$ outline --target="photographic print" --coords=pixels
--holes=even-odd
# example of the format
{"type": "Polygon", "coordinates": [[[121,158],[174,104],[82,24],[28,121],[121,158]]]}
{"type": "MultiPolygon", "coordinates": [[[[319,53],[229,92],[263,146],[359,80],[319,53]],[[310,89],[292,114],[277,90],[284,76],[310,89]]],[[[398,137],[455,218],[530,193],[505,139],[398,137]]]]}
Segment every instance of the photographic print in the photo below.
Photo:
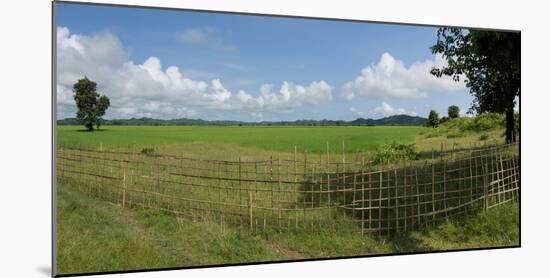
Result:
{"type": "Polygon", "coordinates": [[[60,2],[54,2],[54,49],[55,215],[54,268],[56,276],[197,267],[512,247],[520,247],[519,211],[520,177],[520,31],[437,26],[191,10],[60,2]]]}

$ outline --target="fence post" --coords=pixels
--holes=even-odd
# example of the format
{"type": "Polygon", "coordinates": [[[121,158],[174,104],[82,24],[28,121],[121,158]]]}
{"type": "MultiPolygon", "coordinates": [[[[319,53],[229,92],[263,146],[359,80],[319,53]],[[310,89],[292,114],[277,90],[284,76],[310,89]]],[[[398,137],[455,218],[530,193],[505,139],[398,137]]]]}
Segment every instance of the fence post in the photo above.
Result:
{"type": "Polygon", "coordinates": [[[446,219],[448,217],[447,206],[447,191],[446,172],[447,169],[446,164],[446,160],[443,160],[443,203],[444,207],[445,217],[446,219]]]}
{"type": "Polygon", "coordinates": [[[432,219],[434,223],[435,221],[435,179],[434,156],[434,151],[432,148],[432,159],[431,163],[432,175],[432,219]]]}
{"type": "Polygon", "coordinates": [[[327,196],[328,206],[330,207],[331,200],[331,196],[330,179],[330,158],[329,145],[328,141],[326,141],[327,155],[327,163],[326,161],[327,167],[326,171],[327,175],[327,196]]]}
{"type": "MultiPolygon", "coordinates": [[[[364,154],[362,155],[361,174],[361,226],[362,234],[363,236],[365,232],[364,228],[365,208],[365,203],[364,184],[364,169],[365,163],[364,158],[364,154]]],[[[354,184],[355,182],[355,177],[354,179],[354,184]]]]}
{"type": "Polygon", "coordinates": [[[295,144],[294,149],[294,181],[297,182],[297,147],[295,144]]]}
{"type": "Polygon", "coordinates": [[[394,199],[395,197],[394,206],[395,214],[396,232],[399,232],[399,207],[398,188],[398,181],[397,168],[394,168],[394,178],[395,194],[394,199]]]}
{"type": "Polygon", "coordinates": [[[407,231],[407,216],[408,202],[407,197],[408,199],[407,187],[408,189],[407,180],[407,163],[405,159],[405,157],[403,161],[404,182],[403,187],[404,207],[404,231],[407,231]]]}
{"type": "Polygon", "coordinates": [[[250,231],[252,232],[254,231],[253,214],[252,200],[253,196],[251,191],[249,189],[248,192],[248,209],[249,221],[250,231]]]}
{"type": "Polygon", "coordinates": [[[472,152],[470,152],[469,162],[469,166],[470,182],[470,201],[474,200],[473,199],[473,181],[472,162],[472,152]]]}
{"type": "Polygon", "coordinates": [[[482,164],[483,177],[484,185],[483,183],[484,197],[484,211],[486,212],[488,208],[488,171],[487,158],[485,158],[485,162],[486,163],[482,164]]]}
{"type": "Polygon", "coordinates": [[[242,182],[241,169],[242,165],[241,161],[241,157],[239,155],[238,160],[238,176],[239,194],[239,204],[243,205],[242,204],[242,182]]]}
{"type": "MultiPolygon", "coordinates": [[[[343,199],[344,205],[347,205],[346,196],[346,170],[345,151],[345,144],[343,139],[342,141],[342,177],[343,199]]],[[[344,220],[346,215],[344,212],[344,220]]]]}
{"type": "Polygon", "coordinates": [[[273,174],[273,158],[274,157],[270,156],[270,177],[271,195],[271,208],[275,207],[274,206],[274,191],[273,174]]]}
{"type": "Polygon", "coordinates": [[[418,170],[419,169],[415,168],[415,177],[416,193],[417,211],[417,219],[418,227],[420,227],[421,220],[420,215],[421,214],[420,201],[419,185],[418,178],[418,170]]]}
{"type": "Polygon", "coordinates": [[[506,196],[505,179],[503,163],[501,150],[498,155],[499,155],[500,165],[500,182],[501,184],[500,189],[501,187],[500,191],[503,196],[502,198],[503,200],[501,201],[506,201],[506,196]]]}
{"type": "MultiPolygon", "coordinates": [[[[382,207],[383,181],[383,160],[384,159],[380,158],[380,166],[379,185],[379,189],[378,206],[379,210],[378,217],[378,229],[381,235],[382,227],[382,207]]],[[[363,166],[364,164],[364,150],[363,152],[363,166]]]]}
{"type": "Polygon", "coordinates": [[[123,167],[123,184],[122,188],[123,190],[122,199],[122,205],[123,209],[125,207],[126,191],[126,175],[127,161],[125,167],[123,167]]]}

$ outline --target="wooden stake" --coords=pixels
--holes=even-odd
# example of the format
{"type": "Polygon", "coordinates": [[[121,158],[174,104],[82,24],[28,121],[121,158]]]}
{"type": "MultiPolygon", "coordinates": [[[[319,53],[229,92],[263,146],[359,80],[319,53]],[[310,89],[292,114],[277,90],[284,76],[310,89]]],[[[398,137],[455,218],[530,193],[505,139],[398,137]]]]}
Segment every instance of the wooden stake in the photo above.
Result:
{"type": "MultiPolygon", "coordinates": [[[[344,205],[347,205],[346,196],[346,191],[345,189],[347,188],[346,183],[346,176],[345,178],[346,173],[345,148],[344,139],[342,142],[342,183],[344,191],[343,192],[343,199],[344,205]]],[[[344,219],[346,215],[344,212],[344,219]]]]}
{"type": "Polygon", "coordinates": [[[486,158],[485,161],[484,166],[482,163],[483,176],[484,185],[483,183],[484,190],[484,211],[486,212],[488,208],[488,174],[487,167],[488,169],[487,160],[486,158]]]}
{"type": "Polygon", "coordinates": [[[447,192],[446,175],[446,160],[443,160],[443,168],[444,166],[443,173],[443,199],[445,216],[446,218],[448,217],[447,206],[447,192]]]}
{"type": "Polygon", "coordinates": [[[434,163],[435,165],[434,156],[434,152],[432,148],[432,160],[431,164],[432,174],[432,219],[435,223],[435,172],[434,163]]]}
{"type": "Polygon", "coordinates": [[[254,229],[253,216],[253,207],[252,205],[253,199],[252,200],[253,197],[252,193],[249,189],[248,191],[248,208],[249,222],[250,230],[252,233],[254,229]]]}
{"type": "Polygon", "coordinates": [[[241,168],[242,164],[240,155],[238,158],[238,175],[239,193],[239,204],[243,204],[242,199],[242,183],[241,168]]]}
{"type": "Polygon", "coordinates": [[[296,183],[297,181],[297,147],[295,144],[294,149],[294,179],[296,183]]]}
{"type": "Polygon", "coordinates": [[[273,209],[274,205],[274,199],[273,201],[274,195],[274,191],[273,174],[273,159],[271,155],[270,157],[270,176],[269,176],[271,188],[271,206],[273,209]]]}
{"type": "Polygon", "coordinates": [[[420,226],[421,220],[420,216],[421,212],[420,205],[419,186],[418,177],[418,171],[416,167],[415,169],[415,175],[416,193],[417,211],[417,225],[420,226]]]}
{"type": "Polygon", "coordinates": [[[396,231],[399,232],[399,207],[398,188],[398,181],[397,170],[398,169],[394,168],[394,177],[395,195],[394,197],[395,199],[394,205],[395,217],[396,231]]]}
{"type": "Polygon", "coordinates": [[[122,205],[123,209],[125,207],[126,195],[126,172],[127,164],[126,162],[126,167],[123,168],[123,188],[122,201],[122,205]]]}
{"type": "MultiPolygon", "coordinates": [[[[379,185],[379,190],[378,207],[379,211],[378,216],[378,229],[381,233],[382,227],[382,199],[383,189],[382,191],[383,185],[383,161],[384,160],[380,159],[380,166],[379,185]]],[[[363,156],[363,166],[364,164],[364,154],[363,156]]]]}

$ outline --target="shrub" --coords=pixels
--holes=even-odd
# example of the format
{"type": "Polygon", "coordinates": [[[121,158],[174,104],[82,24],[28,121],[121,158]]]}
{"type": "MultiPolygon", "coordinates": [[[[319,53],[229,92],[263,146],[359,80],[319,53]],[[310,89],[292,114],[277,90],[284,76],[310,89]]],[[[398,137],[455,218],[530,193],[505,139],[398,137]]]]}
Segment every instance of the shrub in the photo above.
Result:
{"type": "Polygon", "coordinates": [[[154,154],[155,152],[154,148],[144,148],[141,150],[141,154],[150,155],[154,154]]]}
{"type": "Polygon", "coordinates": [[[483,141],[488,139],[489,137],[489,135],[485,133],[483,134],[479,137],[480,142],[481,141],[483,141]]]}
{"type": "Polygon", "coordinates": [[[409,144],[399,144],[395,142],[389,144],[382,144],[378,149],[375,156],[375,161],[378,163],[382,162],[385,163],[392,162],[404,159],[407,160],[413,160],[418,158],[418,154],[415,149],[415,143],[409,144]]]}
{"type": "Polygon", "coordinates": [[[484,113],[473,118],[464,125],[461,129],[468,131],[487,131],[496,128],[505,126],[505,118],[503,114],[495,113],[484,113]]]}

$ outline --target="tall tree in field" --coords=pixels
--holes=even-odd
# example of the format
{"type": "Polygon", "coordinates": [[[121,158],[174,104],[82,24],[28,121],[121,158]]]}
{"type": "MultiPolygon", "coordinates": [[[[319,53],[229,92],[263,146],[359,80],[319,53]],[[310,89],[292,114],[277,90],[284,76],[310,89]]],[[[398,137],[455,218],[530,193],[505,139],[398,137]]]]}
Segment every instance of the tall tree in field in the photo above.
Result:
{"type": "Polygon", "coordinates": [[[73,86],[74,97],[78,110],[76,116],[84,125],[88,130],[92,131],[95,125],[99,128],[101,119],[110,105],[110,101],[106,96],[98,94],[96,88],[97,88],[97,84],[86,77],[77,81],[73,86]]]}
{"type": "Polygon", "coordinates": [[[427,126],[430,127],[434,128],[438,126],[439,122],[439,117],[438,113],[434,110],[431,110],[428,117],[427,126]]]}
{"type": "Polygon", "coordinates": [[[459,107],[455,105],[452,105],[448,107],[448,118],[451,119],[458,118],[459,116],[459,107]]]}
{"type": "Polygon", "coordinates": [[[437,33],[437,43],[431,47],[432,54],[441,54],[443,58],[447,60],[447,66],[440,68],[433,68],[430,73],[440,78],[442,75],[452,76],[455,81],[459,81],[462,76],[474,99],[471,109],[477,113],[490,112],[506,113],[506,143],[516,142],[516,135],[514,131],[514,114],[515,98],[520,96],[520,33],[473,30],[466,31],[459,28],[440,28],[437,33]]]}

